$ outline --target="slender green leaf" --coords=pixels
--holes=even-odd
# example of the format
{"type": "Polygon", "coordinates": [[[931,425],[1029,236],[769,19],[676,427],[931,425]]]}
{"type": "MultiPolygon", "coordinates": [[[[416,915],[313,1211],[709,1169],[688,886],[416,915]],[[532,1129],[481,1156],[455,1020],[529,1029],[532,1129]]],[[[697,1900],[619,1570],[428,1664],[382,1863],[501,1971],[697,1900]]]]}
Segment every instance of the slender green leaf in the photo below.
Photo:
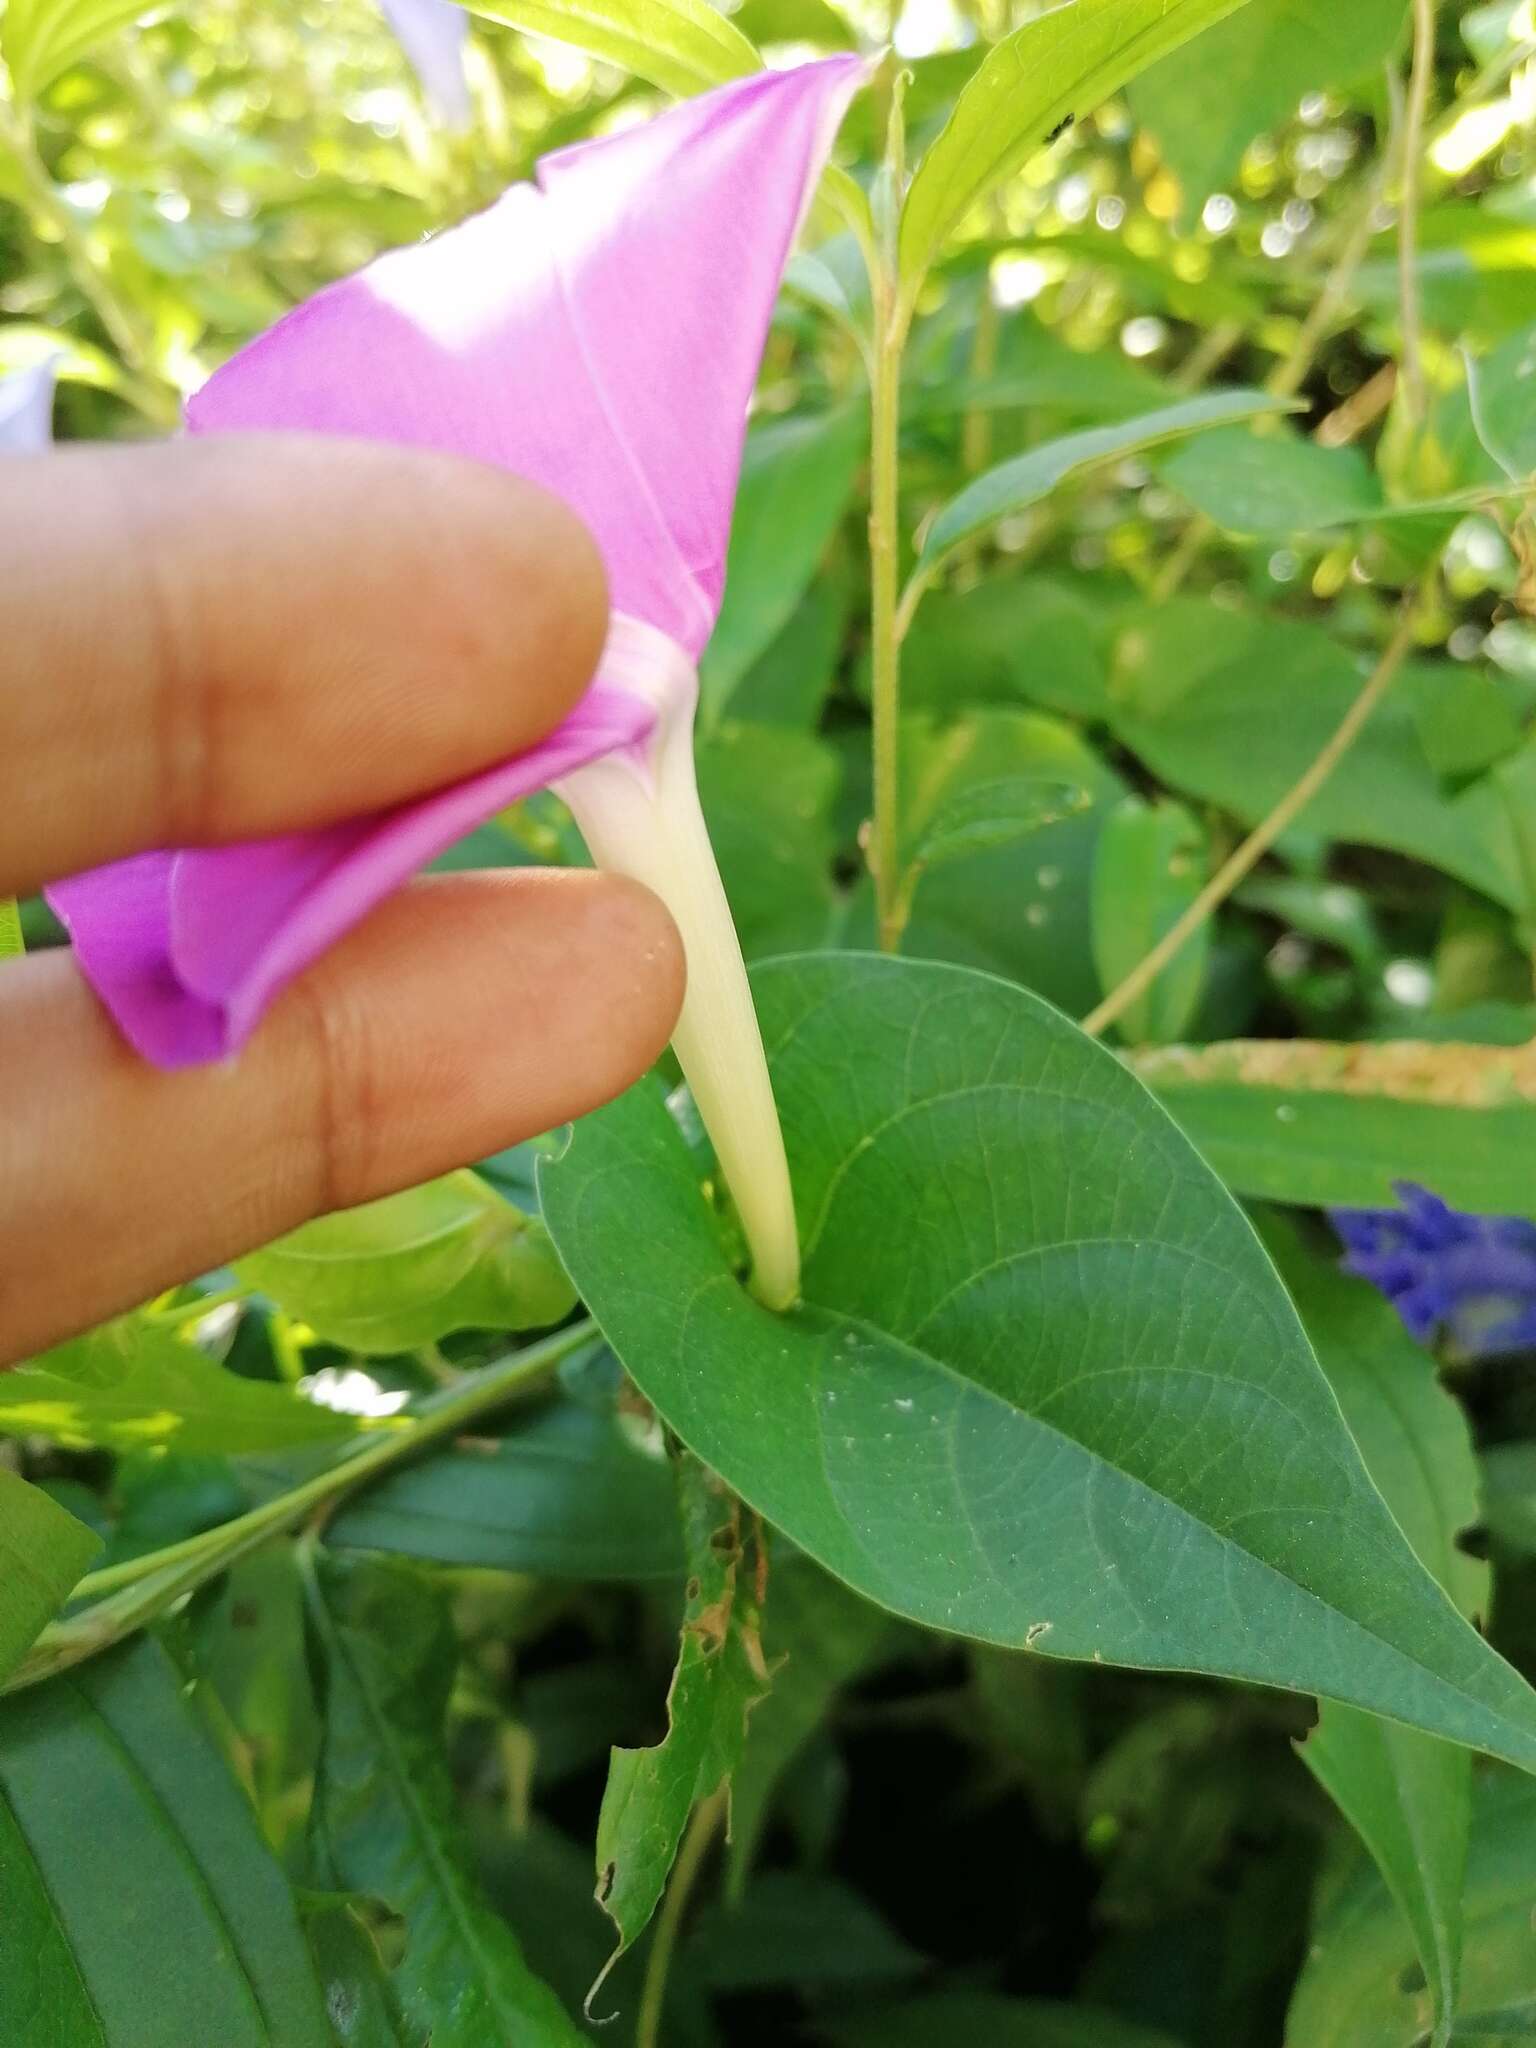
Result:
{"type": "Polygon", "coordinates": [[[442,1733],[457,1654],[445,1600],[423,1573],[400,1563],[318,1556],[309,1572],[307,1614],[326,1712],[312,1817],[315,1852],[334,1885],[383,1900],[406,1921],[405,1948],[393,1984],[409,2025],[437,2048],[479,2048],[503,2040],[525,2048],[568,2048],[583,2038],[549,1990],[529,1971],[511,1931],[483,1899],[462,1854],[442,1733]]]}
{"type": "Polygon", "coordinates": [[[1077,785],[1041,778],[1015,776],[967,786],[943,801],[934,809],[907,855],[908,868],[926,869],[998,847],[1009,845],[1092,806],[1089,793],[1077,785]]]}
{"type": "Polygon", "coordinates": [[[682,1560],[673,1483],[665,1459],[638,1447],[614,1410],[563,1399],[546,1407],[488,1447],[458,1447],[392,1474],[348,1504],[328,1527],[331,1544],[400,1554],[435,1562],[586,1580],[636,1580],[681,1576],[682,1560]]]}
{"type": "Polygon", "coordinates": [[[1374,470],[1357,448],[1326,448],[1288,434],[1256,434],[1239,429],[1208,434],[1179,448],[1157,465],[1161,478],[1216,525],[1237,535],[1280,536],[1369,519],[1383,510],[1382,486],[1374,470]]]}
{"type": "Polygon", "coordinates": [[[332,2048],[332,2038],[289,1888],[206,1730],[182,1674],[155,1640],[142,1636],[128,1646],[0,1705],[0,2036],[10,2048],[165,2048],[218,2043],[218,2048],[332,2048]]]}
{"type": "Polygon", "coordinates": [[[459,1329],[522,1330],[551,1326],[570,1312],[575,1296],[541,1222],[507,1201],[473,1172],[463,1171],[308,1224],[234,1264],[237,1276],[328,1341],[366,1353],[383,1354],[421,1347],[459,1329]]]}
{"type": "MultiPolygon", "coordinates": [[[[1422,2048],[1430,2025],[1429,2005],[1408,1927],[1377,1871],[1363,1858],[1322,1890],[1304,1964],[1290,2002],[1285,2048],[1422,2048]]],[[[1465,1925],[1461,2014],[1451,2041],[1506,2048],[1533,2038],[1531,1903],[1536,1896],[1536,1785],[1494,1769],[1474,1781],[1472,1825],[1463,1906],[1465,1925]]]]}
{"type": "Polygon", "coordinates": [[[66,1444],[126,1451],[164,1445],[186,1453],[244,1453],[336,1440],[356,1433],[356,1419],[330,1411],[275,1383],[252,1380],[225,1369],[199,1349],[184,1326],[171,1327],[147,1313],[120,1318],[0,1376],[0,1434],[42,1434],[66,1444]]]}
{"type": "Polygon", "coordinates": [[[0,961],[19,956],[24,952],[24,941],[19,906],[14,898],[0,898],[0,961]]]}
{"type": "MultiPolygon", "coordinates": [[[[1115,989],[1194,901],[1205,878],[1206,841],[1198,820],[1181,805],[1165,800],[1150,805],[1132,795],[1107,815],[1100,835],[1094,871],[1093,930],[1095,957],[1104,991],[1115,989]]],[[[1211,928],[1208,921],[1190,938],[1151,986],[1122,1012],[1116,1026],[1123,1040],[1135,1044],[1169,1042],[1187,1028],[1198,1005],[1210,951],[1211,928]]]]}
{"type": "Polygon", "coordinates": [[[685,1443],[791,1539],[869,1598],[931,1626],[1056,1656],[1215,1672],[1336,1698],[1536,1766],[1536,1695],[1469,1627],[1417,1560],[1373,1487],[1272,1267],[1225,1189],[1116,1059],[1024,991],[930,963],[826,955],[759,969],[754,987],[789,1146],[804,1248],[803,1307],[770,1317],[734,1281],[684,1143],[657,1093],[638,1089],[578,1127],[566,1155],[540,1170],[546,1215],[585,1297],[630,1372],[685,1443]],[[632,1224],[643,1202],[651,1222],[640,1242],[632,1224]]]}
{"type": "Polygon", "coordinates": [[[0,1680],[13,1670],[43,1627],[52,1619],[100,1549],[100,1538],[74,1515],[12,1471],[0,1467],[0,1680]]]}
{"type": "Polygon", "coordinates": [[[743,1749],[749,1710],[766,1689],[757,1615],[743,1567],[740,1509],[692,1459],[678,1461],[678,1487],[690,1576],[678,1661],[668,1698],[668,1733],[650,1749],[613,1749],[597,1831],[598,1897],[620,1936],[608,1968],[637,1940],[660,1901],[691,1811],[729,1780],[743,1749]]]}
{"type": "Polygon", "coordinates": [[[0,23],[0,51],[10,72],[14,96],[20,101],[34,99],[63,71],[147,10],[145,0],[9,0],[0,23]]]}
{"type": "MultiPolygon", "coordinates": [[[[1488,1569],[1457,1549],[1457,1536],[1479,1520],[1476,1466],[1465,1416],[1439,1383],[1432,1359],[1408,1337],[1394,1311],[1374,1289],[1310,1255],[1294,1230],[1272,1227],[1265,1234],[1372,1476],[1420,1559],[1471,1620],[1487,1606],[1488,1569]]],[[[1470,1823],[1471,1759],[1468,1751],[1329,1701],[1300,1753],[1361,1836],[1411,1927],[1435,2009],[1435,2048],[1444,2048],[1456,2007],[1462,1940],[1461,1898],[1470,1823]]]]}
{"type": "Polygon", "coordinates": [[[1063,122],[1090,114],[1102,101],[1156,61],[1243,4],[1243,0],[1070,0],[1029,21],[994,47],[960,95],[945,127],[922,161],[908,191],[901,219],[899,259],[904,300],[910,306],[934,258],[969,210],[1020,166],[1063,122]]]}
{"type": "Polygon", "coordinates": [[[1202,430],[1288,410],[1288,403],[1257,391],[1226,390],[1209,393],[1121,421],[1044,442],[980,475],[938,512],[925,532],[917,572],[929,576],[949,553],[1002,518],[1013,515],[1047,497],[1062,481],[1106,461],[1122,458],[1202,430]]]}
{"type": "Polygon", "coordinates": [[[717,624],[700,665],[701,708],[707,720],[717,719],[749,668],[782,630],[811,580],[846,509],[867,438],[866,412],[850,405],[828,413],[772,422],[748,436],[732,526],[724,599],[717,624]]]}
{"type": "Polygon", "coordinates": [[[1406,1046],[1407,1062],[1372,1066],[1370,1053],[1359,1046],[1237,1041],[1205,1047],[1175,1047],[1136,1053],[1131,1063],[1230,1188],[1246,1196],[1305,1206],[1384,1206],[1394,1202],[1393,1183],[1404,1179],[1432,1186],[1454,1205],[1474,1212],[1536,1215],[1536,1192],[1528,1166],[1536,1140],[1536,1103],[1505,1084],[1483,1048],[1406,1046]],[[1424,1093],[1423,1074],[1439,1073],[1438,1097],[1424,1093]]]}
{"type": "Polygon", "coordinates": [[[670,94],[687,97],[759,70],[762,61],[750,41],[708,0],[462,0],[473,12],[571,45],[605,62],[615,64],[670,94]]]}

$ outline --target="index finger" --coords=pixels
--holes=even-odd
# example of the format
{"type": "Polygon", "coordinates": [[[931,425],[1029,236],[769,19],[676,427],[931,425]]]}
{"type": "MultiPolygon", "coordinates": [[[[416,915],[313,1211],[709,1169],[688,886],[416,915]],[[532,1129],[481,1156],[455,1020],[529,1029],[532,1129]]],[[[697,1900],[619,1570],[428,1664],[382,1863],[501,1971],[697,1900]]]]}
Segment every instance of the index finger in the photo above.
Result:
{"type": "Polygon", "coordinates": [[[449,783],[533,744],[568,712],[591,679],[606,627],[606,594],[597,548],[573,513],[543,490],[500,471],[442,454],[309,436],[252,434],[134,448],[79,448],[0,461],[0,612],[7,636],[0,672],[0,894],[18,894],[108,860],[157,847],[216,843],[329,824],[449,783]]]}

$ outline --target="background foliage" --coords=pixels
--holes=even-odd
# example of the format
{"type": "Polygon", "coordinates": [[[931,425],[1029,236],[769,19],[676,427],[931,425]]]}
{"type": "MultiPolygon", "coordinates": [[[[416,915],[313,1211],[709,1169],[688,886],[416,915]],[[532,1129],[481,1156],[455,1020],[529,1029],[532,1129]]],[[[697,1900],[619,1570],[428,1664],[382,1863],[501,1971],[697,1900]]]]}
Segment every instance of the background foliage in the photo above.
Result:
{"type": "MultiPolygon", "coordinates": [[[[1536,1704],[1460,1616],[1536,1677],[1536,1411],[1529,1356],[1449,1317],[1434,1358],[1339,1257],[1319,1205],[1381,1205],[1408,1179],[1469,1210],[1535,1220],[1536,535],[1522,490],[1536,468],[1536,22],[1529,0],[1247,0],[912,0],[903,8],[746,0],[729,24],[696,0],[509,0],[472,19],[466,126],[443,125],[369,0],[206,0],[143,17],[119,0],[11,0],[0,22],[0,372],[55,359],[60,437],[163,434],[208,369],[316,286],[489,200],[540,154],[753,66],[895,37],[912,186],[873,295],[849,221],[882,158],[895,66],[854,107],[812,245],[791,268],[749,438],[724,614],[704,664],[699,781],[741,935],[756,981],[806,1231],[808,1308],[770,1324],[732,1286],[733,1222],[701,1193],[711,1162],[665,1074],[581,1127],[271,1246],[1,1379],[0,2034],[18,2048],[451,2048],[609,2040],[1059,2048],[1386,2048],[1531,2039],[1536,1991],[1536,1704]],[[883,900],[868,879],[872,698],[888,712],[897,635],[903,680],[883,900]],[[1158,972],[1127,980],[1183,918],[1190,934],[1158,972]]],[[[568,819],[544,797],[506,814],[450,858],[473,865],[582,858],[568,819]]],[[[59,936],[27,903],[29,944],[59,936]]]]}

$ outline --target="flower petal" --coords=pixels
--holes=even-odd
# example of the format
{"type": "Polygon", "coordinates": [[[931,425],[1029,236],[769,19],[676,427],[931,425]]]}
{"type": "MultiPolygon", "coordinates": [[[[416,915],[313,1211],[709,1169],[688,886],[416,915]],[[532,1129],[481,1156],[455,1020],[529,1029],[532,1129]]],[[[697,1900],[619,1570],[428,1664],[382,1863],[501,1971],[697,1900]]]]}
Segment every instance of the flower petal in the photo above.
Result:
{"type": "Polygon", "coordinates": [[[784,263],[846,102],[866,74],[862,59],[836,58],[788,72],[762,74],[685,104],[647,125],[550,159],[539,185],[517,185],[488,211],[419,247],[393,253],[302,305],[214,376],[187,408],[192,431],[304,429],[442,449],[511,469],[560,494],[589,524],[605,558],[615,618],[597,687],[542,746],[434,797],[323,831],[230,848],[141,857],[55,887],[48,895],[72,931],[83,967],[139,1051],[165,1066],[204,1060],[239,1047],[276,991],[408,875],[501,806],[651,732],[657,711],[641,686],[660,633],[686,671],[715,623],[747,408],[784,263]]]}
{"type": "Polygon", "coordinates": [[[680,105],[652,122],[549,158],[536,185],[516,185],[487,211],[415,248],[394,252],[306,302],[220,369],[187,407],[193,432],[295,427],[440,448],[511,469],[561,495],[588,523],[604,555],[614,607],[656,627],[697,657],[717,614],[746,414],[786,257],[843,110],[865,74],[863,60],[842,56],[783,72],[765,72],[680,105]]]}
{"type": "Polygon", "coordinates": [[[430,107],[446,126],[461,131],[470,125],[471,107],[464,67],[464,53],[468,31],[468,13],[454,0],[380,0],[381,7],[404,53],[418,77],[430,107]]]}
{"type": "Polygon", "coordinates": [[[52,422],[58,355],[50,354],[42,360],[0,380],[0,452],[34,451],[47,447],[52,442],[52,422]]]}
{"type": "Polygon", "coordinates": [[[161,1066],[174,1067],[213,1059],[238,1050],[277,991],[413,873],[501,808],[599,756],[642,741],[655,723],[652,707],[622,690],[598,687],[537,747],[429,797],[324,830],[227,847],[134,857],[51,887],[47,898],[70,931],[83,969],[136,1049],[161,1066]]]}

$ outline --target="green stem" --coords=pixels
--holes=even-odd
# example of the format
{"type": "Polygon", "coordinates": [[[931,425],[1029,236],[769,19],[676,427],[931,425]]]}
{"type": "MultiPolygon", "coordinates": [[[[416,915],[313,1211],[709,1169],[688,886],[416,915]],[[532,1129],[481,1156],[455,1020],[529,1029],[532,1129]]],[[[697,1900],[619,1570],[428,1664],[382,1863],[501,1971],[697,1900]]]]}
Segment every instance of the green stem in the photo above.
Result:
{"type": "Polygon", "coordinates": [[[29,1654],[1,1690],[15,1690],[41,1681],[118,1642],[275,1535],[294,1528],[314,1512],[445,1438],[458,1434],[492,1410],[544,1383],[564,1358],[596,1336],[596,1326],[588,1319],[509,1356],[457,1385],[425,1399],[409,1426],[370,1436],[321,1473],[230,1522],[154,1552],[87,1575],[76,1587],[73,1599],[96,1599],[96,1604],[45,1629],[29,1654]]]}
{"type": "Polygon", "coordinates": [[[695,1810],[678,1854],[658,1920],[647,1962],[635,2035],[635,2048],[658,2048],[669,1970],[684,1913],[724,1812],[728,1789],[724,1784],[695,1810]]]}
{"type": "Polygon", "coordinates": [[[897,620],[899,553],[898,525],[900,376],[907,318],[897,294],[897,229],[904,178],[900,84],[893,90],[885,176],[887,203],[873,281],[875,328],[871,381],[871,506],[869,524],[871,579],[871,684],[873,767],[873,812],[868,853],[876,891],[878,936],[882,950],[893,953],[899,947],[904,921],[900,896],[899,758],[900,658],[897,620]]]}
{"type": "Polygon", "coordinates": [[[1435,0],[1413,0],[1413,47],[1403,118],[1399,230],[1398,235],[1401,336],[1401,396],[1405,416],[1415,429],[1423,420],[1426,400],[1422,347],[1422,308],[1418,272],[1418,219],[1420,210],[1425,126],[1434,68],[1436,35],[1435,0]]]}

